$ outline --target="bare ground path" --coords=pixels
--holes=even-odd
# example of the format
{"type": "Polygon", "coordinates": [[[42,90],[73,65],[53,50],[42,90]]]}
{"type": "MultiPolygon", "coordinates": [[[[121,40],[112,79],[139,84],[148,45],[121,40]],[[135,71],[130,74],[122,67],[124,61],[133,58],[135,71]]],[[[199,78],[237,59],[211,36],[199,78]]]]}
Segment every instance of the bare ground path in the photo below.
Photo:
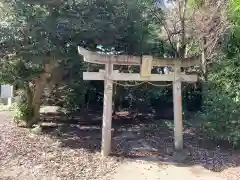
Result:
{"type": "MultiPolygon", "coordinates": [[[[123,180],[121,179],[130,180],[134,179],[141,180],[165,180],[180,179],[203,180],[240,180],[240,167],[227,168],[220,172],[214,172],[210,170],[205,168],[202,164],[187,166],[189,165],[179,164],[171,161],[171,156],[166,156],[160,155],[155,155],[151,154],[151,155],[139,157],[131,160],[126,160],[117,168],[115,173],[111,177],[112,180],[123,180]]],[[[136,151],[141,152],[148,151],[152,152],[156,149],[149,144],[146,140],[140,139],[142,140],[138,140],[131,144],[132,151],[136,151]]],[[[133,138],[134,134],[128,132],[127,135],[125,132],[125,138],[133,138]]]]}
{"type": "Polygon", "coordinates": [[[116,173],[112,176],[112,180],[123,180],[121,179],[129,180],[133,179],[142,180],[166,180],[181,179],[202,180],[239,180],[239,175],[238,177],[233,175],[227,175],[233,171],[238,171],[235,169],[229,170],[229,172],[215,173],[205,169],[199,166],[187,167],[179,167],[172,165],[163,165],[159,166],[157,163],[142,161],[131,161],[123,164],[118,168],[116,173]]]}
{"type": "Polygon", "coordinates": [[[240,168],[237,161],[240,159],[239,155],[230,153],[225,153],[205,150],[202,148],[193,148],[189,160],[190,161],[194,160],[196,163],[188,163],[180,165],[163,162],[165,156],[156,152],[168,151],[171,147],[166,146],[166,141],[163,150],[161,144],[155,144],[156,138],[168,141],[168,136],[164,137],[153,134],[150,139],[146,134],[139,132],[143,127],[130,128],[130,132],[126,129],[122,131],[121,128],[117,128],[113,140],[114,153],[119,155],[103,159],[99,153],[100,147],[101,133],[100,128],[96,127],[89,129],[84,126],[70,126],[66,128],[59,134],[55,131],[50,133],[35,135],[26,129],[18,128],[12,121],[12,114],[9,112],[0,112],[0,180],[89,180],[93,179],[98,180],[130,180],[134,179],[141,180],[162,180],[183,179],[187,178],[193,180],[240,180],[240,168]],[[212,167],[220,163],[221,168],[220,172],[213,172],[212,167]]]}

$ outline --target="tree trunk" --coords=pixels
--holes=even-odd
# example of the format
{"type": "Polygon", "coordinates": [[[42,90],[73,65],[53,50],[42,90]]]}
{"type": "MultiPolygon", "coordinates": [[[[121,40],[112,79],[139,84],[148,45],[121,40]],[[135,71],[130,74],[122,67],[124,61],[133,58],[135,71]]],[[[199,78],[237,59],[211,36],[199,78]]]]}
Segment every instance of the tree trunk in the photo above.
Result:
{"type": "Polygon", "coordinates": [[[32,116],[30,120],[27,125],[30,128],[40,120],[40,113],[41,99],[45,86],[46,88],[47,83],[48,73],[42,73],[38,79],[35,82],[34,94],[33,94],[31,107],[32,109],[32,116]]]}

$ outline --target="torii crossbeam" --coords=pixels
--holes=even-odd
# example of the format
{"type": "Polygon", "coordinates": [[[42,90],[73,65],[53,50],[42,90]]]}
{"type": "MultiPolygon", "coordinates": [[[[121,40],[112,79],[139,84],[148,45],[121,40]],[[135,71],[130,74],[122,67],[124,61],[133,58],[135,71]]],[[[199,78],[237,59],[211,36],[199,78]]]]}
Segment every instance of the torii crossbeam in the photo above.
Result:
{"type": "Polygon", "coordinates": [[[103,54],[103,53],[92,52],[78,46],[78,52],[84,57],[84,61],[91,63],[101,64],[105,64],[105,70],[98,72],[83,72],[83,80],[104,80],[104,98],[103,115],[102,138],[102,145],[101,152],[103,156],[108,156],[111,151],[111,143],[112,111],[113,81],[173,81],[174,117],[174,144],[176,150],[183,150],[183,134],[182,111],[181,81],[191,82],[195,82],[199,79],[197,75],[187,75],[181,72],[180,67],[188,67],[198,65],[200,64],[200,56],[196,56],[188,58],[181,59],[177,58],[161,58],[149,56],[144,56],[114,55],[103,54]],[[113,70],[113,65],[132,65],[141,66],[140,73],[122,73],[113,70]],[[151,74],[152,66],[159,66],[157,67],[171,66],[174,70],[174,74],[151,74]]]}

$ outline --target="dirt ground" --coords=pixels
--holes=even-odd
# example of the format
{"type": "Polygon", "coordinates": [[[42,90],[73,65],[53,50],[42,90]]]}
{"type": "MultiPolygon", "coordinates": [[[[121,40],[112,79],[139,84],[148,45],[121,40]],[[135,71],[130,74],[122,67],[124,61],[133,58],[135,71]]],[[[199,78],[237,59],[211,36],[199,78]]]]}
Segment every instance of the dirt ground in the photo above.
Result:
{"type": "Polygon", "coordinates": [[[185,148],[188,149],[188,158],[180,164],[168,161],[173,153],[171,131],[166,131],[166,127],[153,124],[122,125],[124,126],[114,125],[113,141],[112,145],[113,149],[112,157],[102,158],[100,154],[101,134],[101,127],[97,125],[64,125],[48,130],[44,131],[40,134],[34,133],[27,129],[19,128],[12,122],[12,112],[0,112],[0,180],[89,180],[93,179],[98,180],[119,180],[123,179],[128,180],[136,179],[141,180],[167,180],[186,177],[192,180],[240,180],[240,155],[235,151],[223,149],[216,147],[207,148],[203,145],[199,145],[196,137],[187,131],[185,133],[185,148]]]}
{"type": "Polygon", "coordinates": [[[30,132],[29,130],[21,128],[17,128],[15,124],[11,122],[12,116],[10,113],[0,112],[0,179],[3,180],[72,180],[80,180],[102,179],[105,175],[113,170],[118,164],[117,158],[102,159],[98,151],[90,151],[90,149],[85,148],[81,148],[80,144],[82,139],[73,136],[69,139],[69,143],[74,142],[74,137],[78,142],[79,148],[68,146],[60,142],[60,140],[49,135],[36,135],[30,132]]]}

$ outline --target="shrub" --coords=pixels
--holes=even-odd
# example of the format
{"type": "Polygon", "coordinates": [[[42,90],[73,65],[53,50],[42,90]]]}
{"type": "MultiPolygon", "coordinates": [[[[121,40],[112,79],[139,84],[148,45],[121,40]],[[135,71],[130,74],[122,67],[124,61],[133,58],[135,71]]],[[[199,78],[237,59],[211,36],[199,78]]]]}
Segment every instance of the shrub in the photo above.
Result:
{"type": "Polygon", "coordinates": [[[218,140],[227,140],[235,146],[240,145],[240,56],[229,59],[224,59],[214,65],[214,66],[209,74],[209,77],[207,85],[208,89],[205,93],[204,97],[205,97],[204,105],[202,113],[200,113],[200,118],[203,120],[202,129],[206,134],[213,139],[218,140]]]}

